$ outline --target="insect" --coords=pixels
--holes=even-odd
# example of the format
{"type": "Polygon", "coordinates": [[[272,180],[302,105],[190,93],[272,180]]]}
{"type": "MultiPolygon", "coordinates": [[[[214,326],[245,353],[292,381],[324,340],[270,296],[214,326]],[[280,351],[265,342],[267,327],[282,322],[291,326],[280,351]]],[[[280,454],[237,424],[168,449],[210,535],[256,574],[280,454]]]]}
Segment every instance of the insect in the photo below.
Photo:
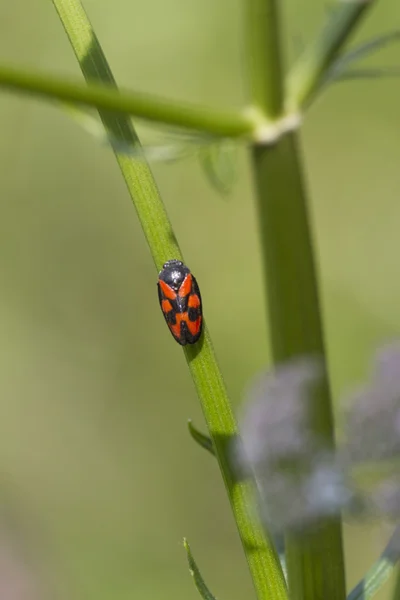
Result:
{"type": "Polygon", "coordinates": [[[160,306],[167,324],[174,338],[180,345],[193,344],[200,338],[202,330],[202,305],[200,292],[196,279],[191,273],[188,267],[184,265],[181,261],[173,259],[166,262],[159,274],[158,284],[158,291],[160,306]]]}

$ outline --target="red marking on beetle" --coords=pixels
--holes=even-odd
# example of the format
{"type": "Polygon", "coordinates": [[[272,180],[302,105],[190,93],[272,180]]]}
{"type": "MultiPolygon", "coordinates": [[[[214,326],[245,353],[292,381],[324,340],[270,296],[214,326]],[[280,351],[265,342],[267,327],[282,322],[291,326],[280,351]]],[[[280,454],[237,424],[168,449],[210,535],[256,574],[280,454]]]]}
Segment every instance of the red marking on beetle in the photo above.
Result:
{"type": "Polygon", "coordinates": [[[200,300],[196,293],[195,295],[194,293],[189,296],[188,305],[191,308],[196,308],[200,307],[200,300]]]}
{"type": "Polygon", "coordinates": [[[167,313],[173,310],[173,308],[171,302],[168,300],[162,300],[161,308],[164,313],[167,313]]]}
{"type": "Polygon", "coordinates": [[[192,277],[189,273],[185,278],[180,287],[178,293],[179,297],[183,298],[187,296],[191,292],[192,288],[192,277]]]}
{"type": "Polygon", "coordinates": [[[159,282],[160,286],[165,297],[172,300],[176,299],[176,292],[166,283],[162,280],[160,278],[159,282]]]}

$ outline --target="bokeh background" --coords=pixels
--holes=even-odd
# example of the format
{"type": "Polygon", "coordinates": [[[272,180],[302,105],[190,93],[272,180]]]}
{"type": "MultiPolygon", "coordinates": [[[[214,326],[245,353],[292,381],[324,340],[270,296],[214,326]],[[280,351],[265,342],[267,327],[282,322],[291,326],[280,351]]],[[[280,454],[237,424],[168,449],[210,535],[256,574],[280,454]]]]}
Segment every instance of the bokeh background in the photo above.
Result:
{"type": "MultiPolygon", "coordinates": [[[[207,581],[217,597],[235,599],[252,596],[251,584],[215,461],[190,440],[185,426],[188,416],[201,428],[204,422],[181,349],[173,342],[158,307],[154,265],[112,153],[52,105],[0,92],[0,397],[0,514],[35,573],[62,597],[79,600],[197,598],[187,567],[181,541],[186,535],[207,581]]],[[[399,240],[400,218],[400,80],[378,80],[337,84],[325,93],[308,114],[302,134],[335,400],[367,375],[372,352],[383,341],[399,334],[400,313],[399,240]]],[[[152,168],[186,258],[201,285],[207,319],[230,394],[237,408],[250,378],[270,362],[253,187],[245,148],[238,151],[238,180],[229,197],[221,197],[208,183],[194,157],[172,164],[155,162],[152,168]]],[[[86,0],[85,4],[120,86],[218,106],[240,106],[246,101],[242,20],[243,1],[148,0],[86,0]]],[[[17,0],[0,3],[0,62],[81,78],[80,71],[51,2],[17,0]]],[[[289,64],[323,21],[327,8],[321,0],[287,0],[284,4],[286,57],[289,64]]],[[[349,586],[355,583],[383,548],[390,528],[381,523],[365,526],[345,526],[349,586]]],[[[353,42],[400,26],[400,3],[382,0],[369,14],[353,42]]],[[[399,46],[393,46],[368,60],[369,65],[400,64],[399,46]]]]}

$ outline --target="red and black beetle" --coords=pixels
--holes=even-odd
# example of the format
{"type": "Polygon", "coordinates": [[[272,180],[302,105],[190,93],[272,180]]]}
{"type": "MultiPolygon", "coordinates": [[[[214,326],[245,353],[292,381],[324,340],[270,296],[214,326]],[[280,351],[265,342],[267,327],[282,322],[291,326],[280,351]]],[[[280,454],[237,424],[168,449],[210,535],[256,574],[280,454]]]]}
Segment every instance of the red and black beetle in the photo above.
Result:
{"type": "Polygon", "coordinates": [[[160,306],[167,324],[174,338],[180,345],[193,344],[197,342],[201,335],[203,318],[202,315],[202,304],[200,292],[196,279],[191,273],[189,269],[183,262],[174,259],[166,262],[159,274],[158,284],[158,291],[160,306]]]}

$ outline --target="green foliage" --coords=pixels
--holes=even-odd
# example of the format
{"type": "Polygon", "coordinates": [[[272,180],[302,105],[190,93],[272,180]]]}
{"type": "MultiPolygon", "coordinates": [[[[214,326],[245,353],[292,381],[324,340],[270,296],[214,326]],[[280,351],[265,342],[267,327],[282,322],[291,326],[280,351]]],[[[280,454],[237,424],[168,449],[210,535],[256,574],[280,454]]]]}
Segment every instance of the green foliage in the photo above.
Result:
{"type": "Polygon", "coordinates": [[[370,600],[381,588],[391,576],[400,558],[400,547],[399,542],[400,530],[400,526],[397,526],[388,544],[378,560],[349,594],[346,600],[370,600]]]}
{"type": "Polygon", "coordinates": [[[208,179],[218,192],[225,195],[231,191],[236,179],[236,168],[235,155],[236,147],[235,143],[230,140],[217,143],[205,145],[199,150],[199,159],[201,164],[208,179]]]}
{"type": "Polygon", "coordinates": [[[326,84],[345,79],[349,79],[388,76],[399,76],[400,69],[395,67],[391,68],[362,68],[354,69],[353,65],[358,62],[370,56],[376,52],[393,43],[400,41],[400,31],[393,31],[375,37],[363,43],[340,55],[333,63],[324,76],[324,83],[326,84]]]}
{"type": "Polygon", "coordinates": [[[212,593],[209,590],[203,579],[192,554],[190,547],[186,539],[185,538],[183,543],[187,554],[187,558],[190,572],[194,580],[196,587],[200,594],[203,600],[216,600],[212,593]]]}
{"type": "Polygon", "coordinates": [[[287,80],[287,92],[286,105],[288,110],[299,110],[309,105],[319,91],[324,78],[352,32],[370,8],[372,3],[361,0],[338,3],[330,13],[326,25],[308,47],[289,73],[287,80]]]}
{"type": "Polygon", "coordinates": [[[188,420],[188,426],[189,432],[193,439],[202,447],[215,456],[215,454],[211,438],[200,432],[193,424],[191,420],[188,420]]]}

